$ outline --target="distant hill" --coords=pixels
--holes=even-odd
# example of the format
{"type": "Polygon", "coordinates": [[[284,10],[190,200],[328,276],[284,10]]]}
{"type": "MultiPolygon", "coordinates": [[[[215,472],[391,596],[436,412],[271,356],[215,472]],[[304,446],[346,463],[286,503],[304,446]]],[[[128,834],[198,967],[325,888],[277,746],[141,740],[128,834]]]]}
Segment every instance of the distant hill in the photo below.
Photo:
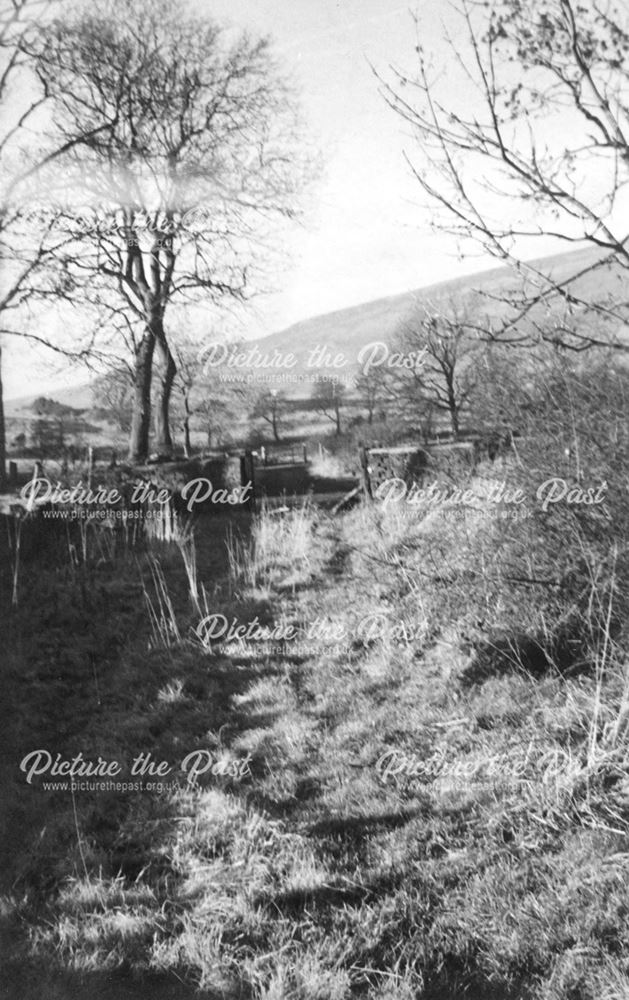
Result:
{"type": "Polygon", "coordinates": [[[83,410],[66,404],[63,404],[56,400],[45,396],[40,396],[35,399],[29,408],[37,416],[58,418],[71,417],[79,417],[83,412],[83,410]]]}
{"type": "Polygon", "coordinates": [[[82,411],[90,410],[97,405],[94,393],[95,389],[95,383],[85,383],[65,389],[55,390],[47,390],[45,394],[40,392],[33,395],[4,400],[5,413],[7,417],[25,417],[33,414],[33,408],[39,399],[44,398],[59,405],[59,407],[82,411]]]}
{"type": "MultiPolygon", "coordinates": [[[[335,355],[342,351],[348,365],[340,371],[349,378],[357,368],[357,358],[361,348],[374,341],[389,342],[403,321],[422,303],[434,303],[472,293],[477,290],[498,298],[516,287],[517,279],[511,269],[503,266],[404,293],[375,300],[301,321],[283,330],[246,344],[244,350],[248,351],[255,345],[262,355],[271,355],[275,351],[295,354],[298,363],[289,371],[303,381],[288,382],[280,387],[291,397],[302,397],[311,394],[309,381],[315,371],[330,372],[329,368],[307,368],[308,355],[316,346],[335,355]]],[[[550,274],[557,280],[563,280],[598,260],[598,252],[590,247],[568,253],[538,259],[532,262],[540,271],[550,274]]],[[[626,272],[619,268],[605,267],[579,280],[574,286],[582,295],[598,296],[616,293],[627,280],[626,272]]],[[[86,383],[75,387],[49,393],[58,403],[87,411],[98,405],[94,393],[95,383],[86,383]]],[[[34,395],[5,401],[7,416],[12,416],[32,407],[34,395]]],[[[498,314],[505,306],[491,299],[486,299],[488,313],[498,314]]],[[[279,372],[283,370],[266,368],[259,372],[279,372]]],[[[269,388],[278,384],[269,381],[269,388]]]]}
{"type": "MultiPolygon", "coordinates": [[[[511,268],[503,266],[467,276],[442,282],[423,288],[369,302],[305,320],[255,342],[260,352],[270,356],[276,350],[283,354],[293,352],[298,362],[292,370],[295,374],[314,373],[316,368],[307,368],[308,354],[316,347],[325,348],[331,355],[342,351],[348,362],[345,373],[356,371],[358,354],[365,345],[375,341],[389,342],[404,321],[422,304],[437,304],[477,291],[499,298],[517,287],[518,279],[511,268]]],[[[534,260],[532,264],[558,281],[565,281],[580,270],[592,265],[599,259],[601,253],[591,248],[534,260]]],[[[626,270],[607,266],[578,280],[572,287],[582,295],[594,297],[617,292],[621,281],[627,282],[626,270]]],[[[502,302],[487,298],[482,309],[491,316],[505,312],[502,302]]],[[[299,389],[293,390],[287,385],[288,395],[299,394],[299,389]]]]}

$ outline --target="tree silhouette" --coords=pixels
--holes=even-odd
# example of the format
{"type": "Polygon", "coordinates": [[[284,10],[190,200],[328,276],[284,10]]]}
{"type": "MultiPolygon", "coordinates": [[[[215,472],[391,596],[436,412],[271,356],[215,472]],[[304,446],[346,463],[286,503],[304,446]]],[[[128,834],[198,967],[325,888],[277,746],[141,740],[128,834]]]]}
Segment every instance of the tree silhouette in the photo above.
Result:
{"type": "Polygon", "coordinates": [[[167,453],[173,448],[168,413],[176,366],[165,319],[169,309],[200,301],[212,303],[229,297],[243,303],[260,284],[278,222],[294,216],[302,173],[293,100],[273,61],[268,42],[244,36],[229,44],[218,27],[206,18],[189,15],[179,0],[105,0],[97,9],[56,21],[42,33],[37,54],[40,74],[55,101],[55,124],[59,136],[67,141],[89,129],[99,134],[75,146],[64,159],[63,185],[94,208],[92,223],[77,219],[76,206],[70,204],[62,222],[69,241],[59,258],[75,290],[124,331],[134,355],[134,407],[129,457],[142,460],[148,452],[154,351],[162,361],[155,423],[157,451],[167,453]]]}
{"type": "Polygon", "coordinates": [[[629,177],[629,60],[629,20],[626,9],[616,4],[578,4],[571,0],[540,0],[535,4],[512,0],[489,4],[461,0],[453,6],[463,29],[449,32],[442,51],[427,52],[421,40],[421,25],[418,21],[417,67],[410,73],[396,72],[381,81],[385,98],[419,140],[408,161],[435,214],[435,225],[462,240],[474,239],[495,257],[514,266],[520,282],[500,296],[509,307],[493,324],[493,335],[511,343],[529,344],[543,338],[575,351],[611,344],[616,350],[629,351],[623,332],[628,316],[626,282],[618,281],[618,293],[601,292],[597,275],[611,263],[629,272],[629,248],[623,199],[629,177]],[[523,249],[537,239],[553,238],[570,247],[590,246],[594,252],[587,257],[577,256],[568,273],[559,275],[523,259],[523,249]],[[596,323],[582,321],[586,310],[595,315],[596,323]],[[451,68],[446,80],[439,69],[446,64],[451,68]]]}

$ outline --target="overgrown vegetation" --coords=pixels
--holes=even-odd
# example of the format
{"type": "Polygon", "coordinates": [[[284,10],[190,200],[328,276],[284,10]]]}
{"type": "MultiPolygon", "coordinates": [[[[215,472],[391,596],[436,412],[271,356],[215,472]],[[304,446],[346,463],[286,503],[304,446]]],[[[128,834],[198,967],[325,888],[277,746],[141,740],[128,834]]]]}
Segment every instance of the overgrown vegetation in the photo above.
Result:
{"type": "Polygon", "coordinates": [[[4,925],[16,998],[40,995],[32,984],[45,968],[53,998],[88,984],[96,990],[115,969],[145,977],[154,993],[175,974],[183,996],[275,998],[530,998],[536,1000],[616,1000],[629,992],[627,913],[629,676],[626,667],[627,521],[624,506],[627,433],[624,423],[602,415],[623,412],[626,379],[602,366],[585,372],[549,360],[542,374],[510,398],[528,425],[515,450],[439,486],[448,495],[438,503],[374,502],[335,518],[307,505],[265,509],[250,522],[214,518],[108,547],[88,541],[70,560],[67,539],[36,564],[23,538],[19,606],[10,611],[11,586],[3,592],[13,702],[5,720],[14,761],[39,746],[64,756],[130,762],[142,753],[173,765],[158,791],[44,791],[40,776],[29,786],[13,764],[4,773],[5,799],[14,803],[7,821],[4,925]],[[547,504],[550,477],[584,491],[605,486],[600,504],[564,498],[547,504]],[[216,767],[193,783],[178,768],[187,753],[209,751],[216,767]],[[473,494],[467,506],[457,502],[454,485],[473,494]],[[209,639],[209,620],[223,622],[223,631],[209,639]]]}

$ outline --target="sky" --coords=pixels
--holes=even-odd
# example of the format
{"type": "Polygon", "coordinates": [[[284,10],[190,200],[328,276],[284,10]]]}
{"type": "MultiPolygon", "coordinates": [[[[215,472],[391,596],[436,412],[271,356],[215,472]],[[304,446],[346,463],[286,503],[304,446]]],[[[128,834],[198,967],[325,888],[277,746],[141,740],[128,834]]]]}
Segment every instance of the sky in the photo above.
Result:
{"type": "MultiPolygon", "coordinates": [[[[268,333],[310,316],[416,288],[461,273],[452,240],[431,233],[429,213],[420,205],[420,192],[403,154],[415,145],[403,123],[386,104],[373,71],[386,72],[390,64],[411,71],[415,63],[415,26],[411,11],[419,12],[425,33],[423,43],[440,45],[443,15],[447,13],[448,0],[428,0],[413,6],[397,0],[211,0],[199,0],[199,5],[212,10],[222,22],[245,25],[275,38],[275,51],[298,84],[304,113],[323,159],[323,175],[310,197],[313,204],[302,229],[291,238],[292,268],[284,275],[281,290],[261,306],[263,332],[268,333]]],[[[467,262],[467,271],[476,270],[478,262],[467,262]]]]}
{"type": "MultiPolygon", "coordinates": [[[[460,260],[452,238],[432,233],[429,212],[421,205],[421,193],[404,158],[404,150],[412,152],[413,140],[381,96],[372,67],[385,73],[390,65],[412,71],[415,59],[415,26],[409,5],[392,0],[191,0],[196,7],[207,11],[218,23],[272,36],[277,59],[296,83],[311,141],[320,151],[324,170],[308,197],[309,207],[303,222],[287,239],[288,263],[275,278],[275,291],[259,299],[241,322],[241,333],[248,337],[266,335],[308,317],[423,286],[482,268],[479,258],[460,260]]],[[[64,371],[59,357],[44,356],[11,338],[5,353],[4,378],[6,399],[66,385],[77,381],[77,371],[64,371]]],[[[439,45],[442,34],[442,17],[448,17],[448,0],[425,0],[413,8],[421,17],[423,45],[439,45]]]]}

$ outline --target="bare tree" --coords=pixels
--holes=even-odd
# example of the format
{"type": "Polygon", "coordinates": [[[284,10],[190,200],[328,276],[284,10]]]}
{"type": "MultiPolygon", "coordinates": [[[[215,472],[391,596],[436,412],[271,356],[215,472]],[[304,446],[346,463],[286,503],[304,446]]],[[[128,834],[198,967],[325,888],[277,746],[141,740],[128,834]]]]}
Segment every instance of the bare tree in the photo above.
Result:
{"type": "Polygon", "coordinates": [[[339,380],[333,379],[320,384],[316,382],[311,396],[316,410],[332,422],[335,428],[335,435],[339,437],[342,432],[341,419],[341,411],[345,401],[345,387],[339,380]]]}
{"type": "Polygon", "coordinates": [[[229,425],[233,426],[239,415],[244,415],[247,410],[250,392],[246,382],[230,382],[221,377],[224,373],[211,366],[201,364],[198,347],[193,338],[184,334],[177,336],[173,349],[177,370],[175,378],[175,410],[181,422],[184,438],[184,455],[190,457],[192,450],[191,432],[194,423],[200,423],[204,431],[207,447],[212,447],[214,437],[226,430],[229,425]]]}
{"type": "Polygon", "coordinates": [[[504,0],[490,5],[461,0],[454,6],[463,30],[447,34],[443,51],[427,54],[421,42],[421,26],[418,22],[417,69],[411,74],[396,72],[381,84],[390,106],[415,132],[421,152],[409,158],[414,174],[436,212],[435,224],[460,238],[477,240],[494,256],[514,266],[525,285],[503,297],[512,307],[493,329],[511,342],[528,343],[543,337],[577,351],[610,343],[625,352],[629,347],[621,332],[628,318],[624,283],[618,282],[618,294],[601,294],[596,275],[611,262],[629,271],[629,251],[622,201],[629,178],[629,61],[629,23],[626,9],[614,3],[575,4],[574,0],[504,0]],[[531,239],[553,237],[574,248],[589,245],[595,252],[585,259],[578,255],[568,273],[557,277],[521,258],[531,239]],[[551,321],[540,309],[556,298],[564,305],[551,321]],[[574,316],[581,309],[594,310],[599,322],[587,325],[574,316]],[[447,78],[436,67],[450,66],[447,78]],[[453,83],[458,72],[463,86],[453,83]],[[601,332],[601,319],[610,321],[601,332]]]}
{"type": "Polygon", "coordinates": [[[367,422],[371,426],[377,413],[382,413],[394,394],[392,376],[388,369],[378,366],[361,372],[355,377],[354,387],[360,400],[367,412],[367,422]]]}
{"type": "Polygon", "coordinates": [[[126,434],[130,432],[132,422],[133,406],[133,371],[131,367],[123,363],[112,365],[103,376],[97,379],[94,385],[94,394],[98,407],[102,409],[109,420],[113,421],[122,433],[126,434]]]}
{"type": "Polygon", "coordinates": [[[85,298],[111,314],[131,338],[135,366],[134,411],[129,457],[142,460],[148,452],[153,355],[159,352],[162,374],[156,413],[156,450],[167,453],[172,449],[168,412],[176,365],[166,327],[166,313],[170,306],[229,298],[244,302],[262,280],[261,260],[266,259],[279,221],[293,216],[302,179],[294,104],[274,64],[267,41],[243,36],[229,45],[214,22],[188,14],[181,0],[105,0],[97,10],[55,22],[42,37],[37,51],[40,76],[56,101],[55,126],[63,141],[99,128],[97,136],[74,147],[63,162],[74,191],[96,208],[93,226],[76,226],[76,211],[68,210],[65,227],[75,243],[64,254],[63,265],[85,298]]]}
{"type": "Polygon", "coordinates": [[[484,346],[478,335],[480,321],[472,306],[465,301],[457,302],[451,300],[444,302],[423,302],[402,325],[394,341],[394,346],[401,354],[418,359],[413,367],[392,369],[398,397],[413,405],[418,405],[424,412],[426,403],[431,410],[447,414],[453,439],[458,439],[461,429],[461,418],[482,372],[479,362],[484,346]]]}
{"type": "Polygon", "coordinates": [[[191,420],[195,410],[193,402],[193,394],[198,378],[199,369],[198,352],[191,354],[185,350],[182,344],[178,343],[175,349],[175,355],[177,370],[175,378],[175,387],[183,408],[182,421],[182,427],[184,435],[184,454],[187,459],[192,455],[191,431],[191,420]]]}
{"type": "Polygon", "coordinates": [[[252,418],[260,418],[270,425],[275,443],[280,441],[280,430],[283,419],[286,412],[287,404],[286,395],[280,390],[266,390],[260,394],[255,402],[252,412],[252,418]]]}
{"type": "Polygon", "coordinates": [[[28,329],[14,319],[17,313],[23,319],[24,308],[38,295],[51,292],[50,283],[42,279],[42,272],[59,242],[52,238],[50,217],[35,221],[31,206],[24,204],[23,191],[41,170],[69,149],[66,144],[33,149],[27,138],[29,131],[44,108],[49,96],[45,88],[37,86],[33,73],[33,61],[28,51],[39,22],[55,7],[54,0],[0,0],[0,103],[4,107],[0,122],[0,261],[2,276],[0,284],[0,488],[6,483],[6,432],[4,416],[2,376],[2,337],[21,336],[71,356],[83,356],[90,349],[86,347],[73,351],[51,342],[46,336],[28,329]]]}

